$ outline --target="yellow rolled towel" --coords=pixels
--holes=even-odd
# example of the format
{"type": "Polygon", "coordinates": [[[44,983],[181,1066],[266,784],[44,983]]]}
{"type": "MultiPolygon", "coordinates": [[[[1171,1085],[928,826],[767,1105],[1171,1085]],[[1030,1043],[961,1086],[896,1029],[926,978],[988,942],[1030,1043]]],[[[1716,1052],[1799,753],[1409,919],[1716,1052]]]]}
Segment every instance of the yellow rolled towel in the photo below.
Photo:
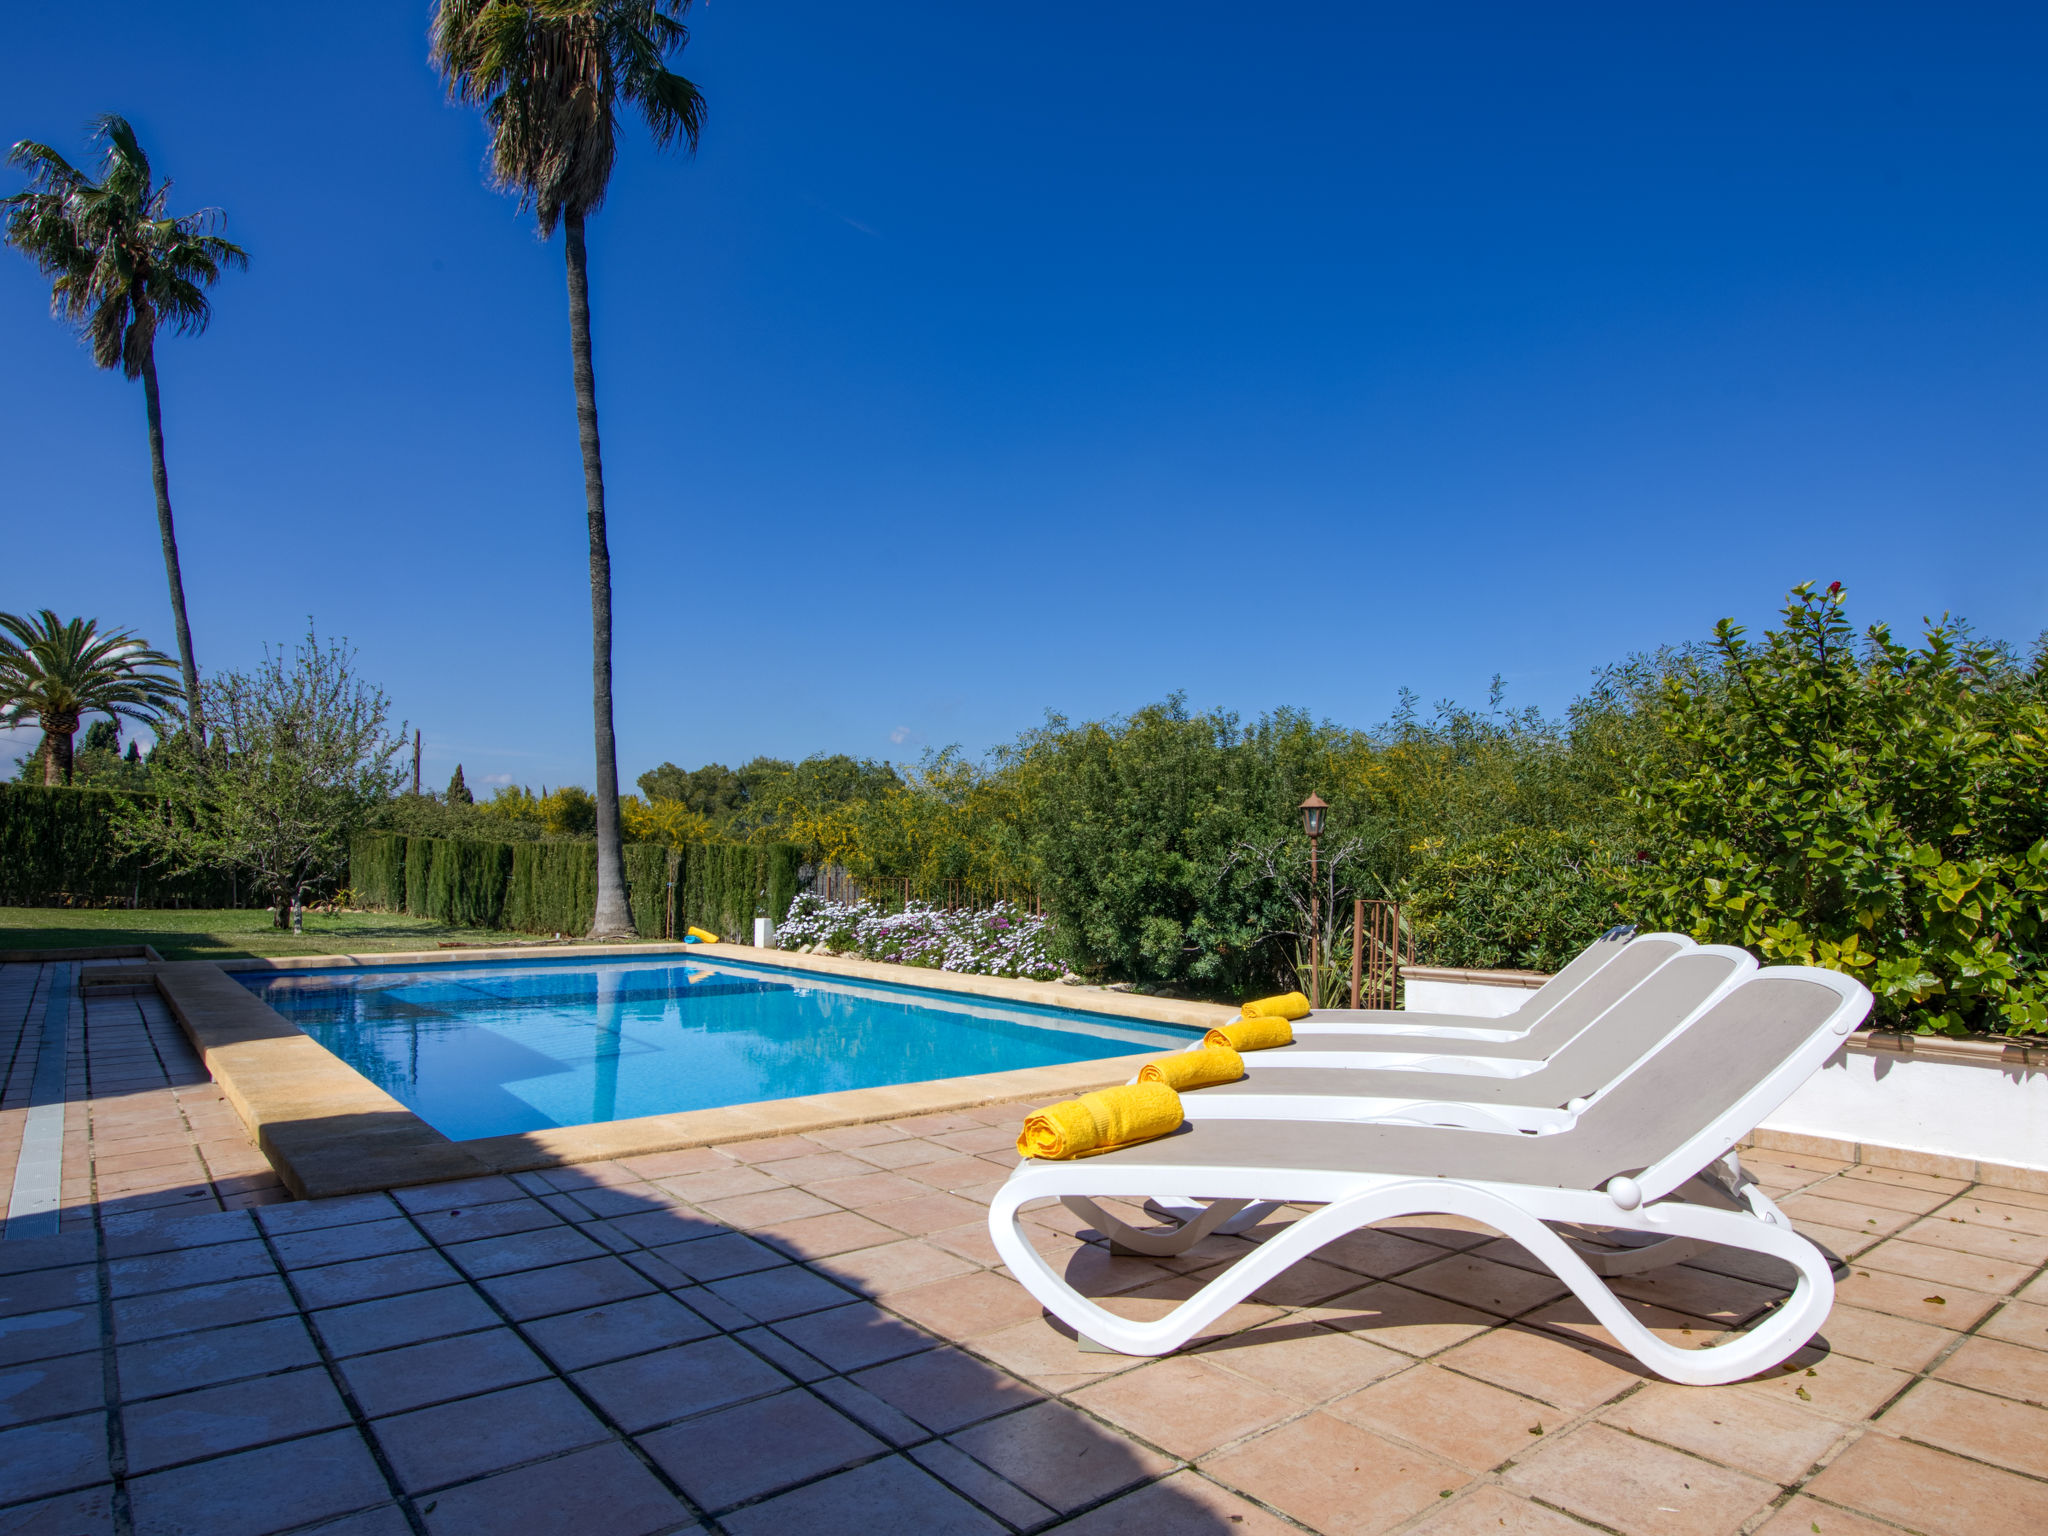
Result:
{"type": "Polygon", "coordinates": [[[1164,1083],[1178,1092],[1236,1080],[1246,1075],[1242,1058],[1234,1048],[1212,1045],[1202,1050],[1175,1054],[1148,1063],[1138,1072],[1138,1081],[1164,1083]]]}
{"type": "Polygon", "coordinates": [[[1305,1017],[1312,1011],[1309,1001],[1303,993],[1297,991],[1249,1001],[1240,1006],[1241,1018],[1248,1020],[1258,1017],[1273,1017],[1292,1021],[1305,1017]]]}
{"type": "Polygon", "coordinates": [[[686,931],[688,935],[697,938],[700,942],[713,943],[720,942],[719,935],[703,928],[695,926],[689,926],[686,931]]]}
{"type": "Polygon", "coordinates": [[[1068,1159],[1096,1154],[1165,1135],[1179,1127],[1185,1118],[1177,1091],[1161,1082],[1142,1082],[1093,1092],[1034,1112],[1026,1119],[1016,1147],[1020,1155],[1040,1159],[1068,1159]]]}
{"type": "Polygon", "coordinates": [[[1227,1047],[1237,1052],[1274,1048],[1291,1044],[1294,1038],[1290,1023],[1283,1018],[1260,1017],[1246,1019],[1209,1030],[1204,1037],[1205,1046],[1227,1047]]]}

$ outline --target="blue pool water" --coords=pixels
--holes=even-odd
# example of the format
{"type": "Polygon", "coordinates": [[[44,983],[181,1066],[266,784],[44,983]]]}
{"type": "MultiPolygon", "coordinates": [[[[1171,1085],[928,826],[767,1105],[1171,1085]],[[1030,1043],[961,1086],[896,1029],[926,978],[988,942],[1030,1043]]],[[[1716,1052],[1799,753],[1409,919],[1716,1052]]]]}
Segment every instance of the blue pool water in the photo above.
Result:
{"type": "Polygon", "coordinates": [[[237,974],[259,998],[451,1138],[463,1139],[763,1100],[1180,1048],[1198,1032],[1098,1015],[837,979],[771,967],[665,959],[618,962],[554,961],[237,974]]]}

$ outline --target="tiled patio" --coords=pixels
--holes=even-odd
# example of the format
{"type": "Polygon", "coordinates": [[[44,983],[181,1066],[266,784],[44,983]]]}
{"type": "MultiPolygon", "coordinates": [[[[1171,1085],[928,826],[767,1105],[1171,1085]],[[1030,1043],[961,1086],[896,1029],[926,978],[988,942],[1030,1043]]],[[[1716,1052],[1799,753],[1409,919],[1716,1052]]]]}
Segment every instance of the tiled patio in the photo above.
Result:
{"type": "MultiPolygon", "coordinates": [[[[2048,1529],[2048,1195],[1817,1159],[1755,1154],[1749,1163],[1813,1236],[1854,1261],[1820,1347],[1767,1379],[1713,1390],[1646,1379],[1518,1248],[1448,1218],[1377,1230],[1337,1243],[1225,1320],[1230,1332],[1158,1362],[1082,1353],[992,1261],[983,1206],[1012,1162],[1019,1106],[312,1204],[284,1201],[152,995],[92,990],[73,1013],[62,1232],[0,1242],[0,1532],[510,1536],[520,1532],[943,1533],[1530,1532],[1998,1533],[2048,1529]]],[[[1758,1260],[1733,1256],[1616,1284],[1665,1337],[1704,1344],[1781,1294],[1758,1260]]],[[[1088,1287],[1134,1315],[1157,1313],[1242,1245],[1228,1238],[1167,1264],[1111,1256],[1057,1206],[1041,1214],[1046,1243],[1088,1287]]],[[[0,1060],[21,1064],[27,966],[0,967],[0,1060]]],[[[0,1181],[10,1181],[22,1099],[0,1110],[0,1181]]]]}

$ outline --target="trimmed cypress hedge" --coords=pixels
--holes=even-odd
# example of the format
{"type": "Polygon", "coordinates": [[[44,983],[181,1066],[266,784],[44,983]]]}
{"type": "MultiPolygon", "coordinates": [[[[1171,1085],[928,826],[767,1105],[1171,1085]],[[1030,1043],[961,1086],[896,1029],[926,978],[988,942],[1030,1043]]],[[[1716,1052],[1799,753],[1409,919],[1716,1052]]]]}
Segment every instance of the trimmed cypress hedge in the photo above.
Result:
{"type": "Polygon", "coordinates": [[[0,906],[234,907],[263,905],[260,895],[225,871],[206,871],[176,877],[119,851],[113,826],[122,804],[139,798],[112,791],[78,787],[0,784],[0,906]]]}
{"type": "Polygon", "coordinates": [[[390,834],[364,833],[352,839],[350,855],[350,884],[356,906],[397,912],[404,909],[405,888],[406,838],[390,834]]]}
{"type": "MultiPolygon", "coordinates": [[[[359,906],[406,911],[456,925],[504,928],[524,932],[579,934],[589,929],[595,905],[596,849],[591,842],[489,843],[371,833],[356,837],[351,848],[352,885],[359,906]]],[[[795,845],[705,844],[674,854],[661,845],[639,844],[624,848],[629,905],[637,933],[651,938],[668,933],[668,883],[675,881],[675,934],[695,924],[735,941],[750,942],[757,905],[781,922],[797,892],[800,851],[795,845]]]]}

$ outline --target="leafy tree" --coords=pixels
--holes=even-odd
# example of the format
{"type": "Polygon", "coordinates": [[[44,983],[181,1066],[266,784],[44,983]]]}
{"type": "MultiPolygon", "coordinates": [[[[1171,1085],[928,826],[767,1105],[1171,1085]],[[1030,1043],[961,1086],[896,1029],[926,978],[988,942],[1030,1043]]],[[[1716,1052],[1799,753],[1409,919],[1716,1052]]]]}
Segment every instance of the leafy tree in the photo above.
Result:
{"type": "Polygon", "coordinates": [[[163,670],[171,661],[125,630],[102,635],[93,619],[62,621],[47,608],[32,618],[0,612],[0,723],[15,724],[39,723],[44,734],[39,755],[45,785],[70,784],[73,777],[73,739],[83,716],[98,713],[111,720],[123,717],[154,725],[175,706],[180,694],[176,681],[163,670]]]}
{"type": "Polygon", "coordinates": [[[1556,971],[1595,935],[1623,918],[1615,874],[1622,854],[1585,833],[1552,827],[1504,831],[1470,840],[1419,865],[1407,885],[1403,914],[1413,930],[1418,957],[1423,964],[1556,971]]]}
{"type": "Polygon", "coordinates": [[[1634,788],[1652,855],[1631,884],[1636,910],[1645,920],[1756,949],[1771,960],[1829,966],[1859,977],[1876,993],[1881,1019],[1951,1032],[1988,1028],[2018,1032],[2048,1030],[2048,985],[2041,976],[2048,883],[2048,661],[2028,664],[1946,622],[1930,626],[1920,647],[1902,646],[1880,625],[1858,636],[1847,621],[1840,583],[1818,593],[1810,582],[1791,591],[1780,627],[1754,642],[1731,620],[1718,624],[1712,646],[1664,680],[1657,708],[1667,746],[1634,788]]]}
{"type": "Polygon", "coordinates": [[[474,797],[467,787],[464,778],[462,765],[458,763],[444,796],[446,804],[467,806],[474,803],[474,797]]]}
{"type": "Polygon", "coordinates": [[[90,344],[94,363],[143,382],[155,500],[186,699],[199,737],[205,738],[203,703],[187,613],[168,485],[155,357],[157,328],[167,322],[183,335],[204,331],[212,313],[206,293],[224,266],[247,267],[246,252],[215,233],[224,217],[214,208],[176,216],[168,212],[169,182],[156,183],[150,163],[125,119],[110,115],[95,120],[96,135],[107,144],[98,181],[91,180],[49,146],[25,139],[13,146],[9,162],[29,173],[30,188],[0,201],[6,212],[5,241],[27,255],[52,282],[52,313],[77,325],[90,344]]]}
{"type": "Polygon", "coordinates": [[[438,0],[432,30],[432,58],[455,98],[481,107],[490,133],[491,178],[535,211],[543,238],[564,226],[574,386],[585,480],[592,610],[598,878],[591,937],[632,936],[622,851],[612,694],[611,580],[590,329],[585,219],[602,204],[615,159],[617,119],[622,105],[636,108],[660,147],[681,140],[695,152],[705,106],[696,86],[664,64],[689,41],[682,18],[689,0],[438,0]]]}
{"type": "Polygon", "coordinates": [[[285,927],[307,891],[339,878],[351,838],[388,801],[405,776],[398,763],[406,732],[388,733],[389,704],[382,691],[354,676],[352,651],[343,644],[321,643],[311,631],[290,657],[270,653],[252,673],[217,673],[203,684],[216,732],[205,748],[160,749],[151,757],[151,798],[127,811],[120,828],[126,845],[180,873],[227,866],[242,870],[275,904],[277,926],[285,927]]]}

